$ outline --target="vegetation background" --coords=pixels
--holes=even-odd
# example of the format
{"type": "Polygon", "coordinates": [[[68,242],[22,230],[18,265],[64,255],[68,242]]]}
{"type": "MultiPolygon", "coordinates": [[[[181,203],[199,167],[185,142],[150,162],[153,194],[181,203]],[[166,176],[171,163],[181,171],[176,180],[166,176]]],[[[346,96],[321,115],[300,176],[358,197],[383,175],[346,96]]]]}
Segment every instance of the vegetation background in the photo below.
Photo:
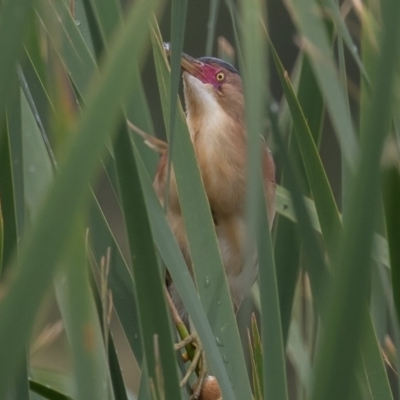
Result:
{"type": "Polygon", "coordinates": [[[0,399],[189,399],[190,389],[178,387],[184,367],[171,346],[178,339],[164,299],[163,283],[165,267],[173,277],[207,354],[208,370],[217,377],[224,399],[325,400],[349,399],[386,400],[399,398],[398,360],[400,295],[399,265],[400,215],[397,209],[400,199],[399,143],[400,135],[400,2],[396,0],[285,0],[233,0],[202,2],[147,0],[3,0],[0,9],[0,399]],[[194,56],[214,54],[238,65],[244,81],[249,148],[248,237],[259,248],[260,278],[235,318],[230,301],[210,212],[178,96],[180,79],[179,57],[182,50],[194,56]],[[195,284],[191,278],[151,185],[158,157],[128,126],[127,119],[144,131],[168,140],[194,265],[195,284]],[[271,145],[278,166],[277,217],[270,235],[258,177],[260,133],[271,145]],[[161,43],[171,41],[172,53],[168,61],[161,43]]]}

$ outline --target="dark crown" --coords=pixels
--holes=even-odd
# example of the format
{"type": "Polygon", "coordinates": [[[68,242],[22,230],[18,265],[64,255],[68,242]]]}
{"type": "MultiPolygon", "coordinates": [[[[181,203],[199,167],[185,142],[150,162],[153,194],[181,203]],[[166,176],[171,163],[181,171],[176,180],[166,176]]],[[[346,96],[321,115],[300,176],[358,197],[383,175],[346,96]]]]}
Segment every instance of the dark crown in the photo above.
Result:
{"type": "Polygon", "coordinates": [[[237,69],[229,63],[225,61],[218,58],[212,57],[202,57],[198,59],[198,60],[206,64],[216,64],[224,68],[233,73],[235,73],[239,75],[239,73],[237,69]]]}

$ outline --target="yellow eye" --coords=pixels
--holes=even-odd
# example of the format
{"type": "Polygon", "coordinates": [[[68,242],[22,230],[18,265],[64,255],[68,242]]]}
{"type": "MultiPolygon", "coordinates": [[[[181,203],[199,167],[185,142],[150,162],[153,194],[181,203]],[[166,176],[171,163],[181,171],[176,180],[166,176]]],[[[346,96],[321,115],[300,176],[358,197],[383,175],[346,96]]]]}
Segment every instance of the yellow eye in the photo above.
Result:
{"type": "Polygon", "coordinates": [[[216,74],[216,77],[217,81],[222,82],[225,78],[225,74],[222,72],[220,72],[216,74]]]}

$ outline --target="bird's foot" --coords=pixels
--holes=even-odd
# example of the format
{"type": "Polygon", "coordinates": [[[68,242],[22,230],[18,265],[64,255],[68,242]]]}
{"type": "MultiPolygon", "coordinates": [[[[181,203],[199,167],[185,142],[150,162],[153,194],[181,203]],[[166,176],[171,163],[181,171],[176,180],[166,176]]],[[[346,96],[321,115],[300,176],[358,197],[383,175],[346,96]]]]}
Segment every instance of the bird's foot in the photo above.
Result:
{"type": "MultiPolygon", "coordinates": [[[[182,355],[184,363],[190,361],[190,365],[180,384],[182,387],[186,385],[192,373],[196,371],[198,378],[192,389],[192,394],[189,400],[201,400],[203,385],[207,376],[206,360],[202,344],[198,337],[196,332],[189,334],[187,329],[175,307],[168,290],[166,288],[166,299],[171,312],[171,314],[178,332],[182,340],[173,346],[176,351],[182,351],[185,347],[185,351],[182,355]]],[[[203,399],[208,399],[208,397],[203,399]]]]}
{"type": "MultiPolygon", "coordinates": [[[[189,345],[193,346],[195,349],[194,355],[187,370],[185,375],[181,381],[180,385],[182,387],[186,385],[192,373],[196,371],[198,372],[198,379],[194,387],[194,391],[189,400],[195,400],[199,399],[203,384],[207,374],[206,366],[206,362],[204,352],[201,342],[198,338],[196,333],[192,333],[180,342],[174,345],[175,350],[179,351],[188,346],[189,345]]],[[[184,352],[184,360],[185,362],[190,360],[190,357],[184,352]]]]}

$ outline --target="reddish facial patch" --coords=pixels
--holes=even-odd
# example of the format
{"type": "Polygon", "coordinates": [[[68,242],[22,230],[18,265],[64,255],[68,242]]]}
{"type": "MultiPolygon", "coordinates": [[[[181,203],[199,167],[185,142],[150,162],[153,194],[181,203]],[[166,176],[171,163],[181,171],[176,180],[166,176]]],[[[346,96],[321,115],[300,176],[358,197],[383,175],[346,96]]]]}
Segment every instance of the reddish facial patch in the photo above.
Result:
{"type": "Polygon", "coordinates": [[[212,84],[215,88],[219,89],[220,83],[216,78],[217,74],[222,70],[220,68],[216,68],[210,65],[204,64],[203,65],[203,66],[201,70],[200,70],[198,74],[194,75],[197,78],[203,83],[207,83],[212,84]]]}
{"type": "Polygon", "coordinates": [[[221,70],[221,68],[212,66],[213,65],[206,64],[186,55],[184,55],[181,62],[182,69],[198,79],[205,84],[212,84],[218,91],[220,87],[221,81],[218,81],[216,77],[221,70]]]}

